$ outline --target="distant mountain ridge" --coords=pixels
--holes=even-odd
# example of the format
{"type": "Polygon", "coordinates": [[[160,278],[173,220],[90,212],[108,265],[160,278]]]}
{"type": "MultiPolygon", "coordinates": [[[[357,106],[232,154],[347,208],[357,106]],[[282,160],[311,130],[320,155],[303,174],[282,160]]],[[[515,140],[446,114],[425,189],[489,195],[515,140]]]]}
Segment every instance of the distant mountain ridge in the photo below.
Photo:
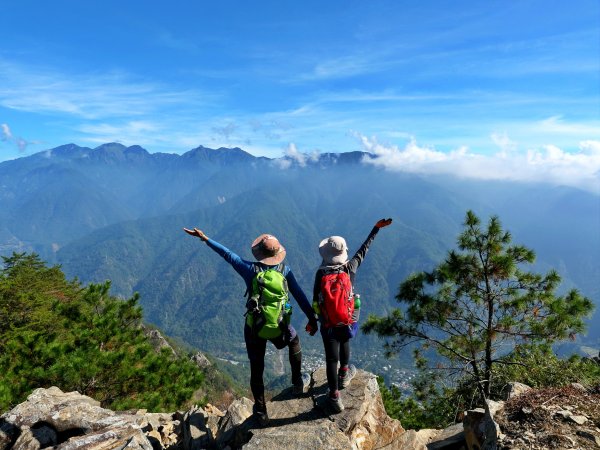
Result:
{"type": "MultiPolygon", "coordinates": [[[[170,153],[150,153],[139,145],[128,146],[118,143],[106,143],[94,148],[84,147],[71,143],[47,150],[25,157],[5,162],[10,163],[23,160],[44,158],[49,159],[56,157],[68,160],[87,159],[98,162],[136,162],[151,161],[161,164],[166,162],[187,164],[191,162],[227,165],[260,161],[267,162],[282,160],[297,161],[295,157],[284,156],[280,158],[256,157],[238,147],[229,148],[221,147],[214,149],[200,145],[182,154],[170,153]]],[[[363,157],[372,156],[371,152],[353,151],[344,153],[321,153],[315,156],[306,157],[304,164],[311,165],[322,165],[342,163],[347,164],[360,163],[363,157]]]]}
{"type": "MultiPolygon", "coordinates": [[[[600,196],[572,188],[537,184],[472,180],[386,171],[363,162],[372,155],[362,152],[289,155],[277,158],[256,157],[239,148],[212,149],[200,146],[181,155],[148,152],[141,147],[110,143],[92,149],[71,144],[0,164],[0,254],[34,250],[48,261],[61,263],[68,276],[77,276],[84,282],[111,279],[116,293],[126,295],[139,290],[147,319],[190,344],[223,356],[229,346],[214,339],[215,334],[236,342],[243,342],[238,320],[242,316],[244,287],[234,271],[215,254],[181,231],[182,226],[195,226],[250,260],[249,242],[262,232],[272,232],[282,239],[288,251],[288,260],[309,297],[315,269],[320,262],[316,244],[325,236],[336,234],[345,236],[352,250],[356,250],[374,223],[380,217],[394,217],[394,224],[377,237],[356,279],[365,300],[364,314],[385,312],[393,304],[398,285],[412,271],[430,269],[442,259],[448,249],[457,247],[455,241],[467,209],[473,209],[484,220],[496,213],[517,242],[534,249],[539,258],[535,269],[543,272],[555,267],[564,278],[565,286],[576,286],[600,305],[600,232],[600,196]]],[[[356,352],[368,354],[381,345],[373,338],[362,336],[357,341],[356,352]]],[[[590,326],[590,344],[600,343],[600,331],[590,326]]],[[[303,327],[300,309],[295,309],[296,326],[303,327]]],[[[591,323],[600,324],[598,312],[591,323]]]]}

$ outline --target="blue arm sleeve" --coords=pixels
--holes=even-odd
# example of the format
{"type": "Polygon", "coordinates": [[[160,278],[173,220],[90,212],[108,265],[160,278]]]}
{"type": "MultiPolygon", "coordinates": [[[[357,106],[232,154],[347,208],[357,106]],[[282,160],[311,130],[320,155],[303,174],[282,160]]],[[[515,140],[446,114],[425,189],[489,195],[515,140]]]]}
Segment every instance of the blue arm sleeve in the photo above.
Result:
{"type": "Polygon", "coordinates": [[[298,304],[309,320],[311,320],[316,316],[306,296],[298,284],[292,271],[290,270],[286,273],[286,278],[288,283],[288,287],[293,296],[298,304]]]}
{"type": "Polygon", "coordinates": [[[244,260],[239,256],[221,244],[209,238],[206,243],[210,248],[222,257],[231,265],[238,274],[240,274],[248,286],[252,281],[255,274],[253,267],[255,265],[251,262],[244,260]]]}

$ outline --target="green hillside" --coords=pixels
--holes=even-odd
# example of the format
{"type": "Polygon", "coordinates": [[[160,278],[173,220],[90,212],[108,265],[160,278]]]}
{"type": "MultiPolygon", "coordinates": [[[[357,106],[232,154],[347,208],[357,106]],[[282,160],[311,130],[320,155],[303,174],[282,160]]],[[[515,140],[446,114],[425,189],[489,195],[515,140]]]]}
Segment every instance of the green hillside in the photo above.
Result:
{"type": "Polygon", "coordinates": [[[34,254],[15,254],[5,258],[0,274],[0,373],[0,410],[6,410],[19,403],[35,388],[56,386],[65,391],[76,391],[99,400],[104,406],[117,409],[142,408],[158,411],[182,407],[191,399],[193,394],[205,384],[203,374],[188,358],[175,356],[168,350],[156,351],[148,340],[141,326],[142,313],[137,296],[123,301],[109,295],[109,283],[85,286],[76,281],[68,281],[58,267],[48,267],[34,254]]]}

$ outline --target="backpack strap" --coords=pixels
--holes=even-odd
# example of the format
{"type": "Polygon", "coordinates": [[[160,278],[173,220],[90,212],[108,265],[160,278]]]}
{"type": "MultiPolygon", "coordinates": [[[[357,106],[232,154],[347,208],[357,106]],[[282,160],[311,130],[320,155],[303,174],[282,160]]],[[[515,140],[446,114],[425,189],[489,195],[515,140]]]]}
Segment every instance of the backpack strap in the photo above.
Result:
{"type": "Polygon", "coordinates": [[[278,264],[275,269],[283,275],[285,270],[285,264],[282,262],[278,264]]]}
{"type": "Polygon", "coordinates": [[[341,265],[335,266],[321,266],[320,270],[322,271],[322,275],[326,275],[328,274],[346,272],[342,269],[345,267],[345,263],[341,265]]]}
{"type": "MultiPolygon", "coordinates": [[[[252,266],[254,273],[253,279],[258,273],[263,272],[263,268],[258,264],[253,264],[252,266]]],[[[251,295],[251,292],[252,280],[250,284],[246,286],[246,290],[243,297],[247,297],[249,299],[251,295]]]]}

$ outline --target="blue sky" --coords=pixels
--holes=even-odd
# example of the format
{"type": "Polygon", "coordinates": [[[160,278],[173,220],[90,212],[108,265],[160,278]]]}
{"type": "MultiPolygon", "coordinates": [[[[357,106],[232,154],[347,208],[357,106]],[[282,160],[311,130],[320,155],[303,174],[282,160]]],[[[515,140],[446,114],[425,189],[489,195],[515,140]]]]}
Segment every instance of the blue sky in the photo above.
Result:
{"type": "Polygon", "coordinates": [[[415,171],[432,171],[430,162],[455,161],[454,170],[478,171],[480,167],[464,161],[509,161],[507,173],[526,162],[530,170],[523,177],[545,177],[557,166],[600,186],[600,4],[597,0],[411,1],[180,1],[172,4],[154,0],[54,1],[4,0],[0,22],[0,162],[69,143],[92,147],[108,142],[141,145],[151,152],[184,152],[198,146],[238,146],[253,154],[273,157],[370,149],[378,154],[378,163],[391,168],[417,167],[415,171]]]}

